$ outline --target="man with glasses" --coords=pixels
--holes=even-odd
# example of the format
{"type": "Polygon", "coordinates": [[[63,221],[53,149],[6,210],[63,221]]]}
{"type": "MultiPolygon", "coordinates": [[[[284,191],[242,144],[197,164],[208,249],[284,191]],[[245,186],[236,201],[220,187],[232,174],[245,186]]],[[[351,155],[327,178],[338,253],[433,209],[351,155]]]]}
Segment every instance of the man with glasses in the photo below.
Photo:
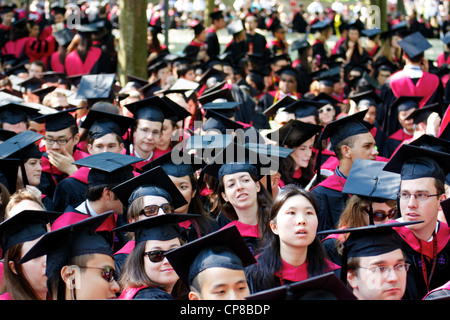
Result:
{"type": "Polygon", "coordinates": [[[449,226],[438,220],[438,213],[441,209],[440,202],[446,199],[445,192],[445,177],[450,171],[449,154],[418,146],[403,144],[385,166],[384,170],[400,173],[402,178],[398,195],[401,220],[406,222],[423,221],[423,223],[395,229],[403,239],[405,253],[411,264],[411,273],[415,281],[414,289],[409,294],[409,299],[421,299],[430,291],[446,283],[450,278],[450,263],[449,226]]]}

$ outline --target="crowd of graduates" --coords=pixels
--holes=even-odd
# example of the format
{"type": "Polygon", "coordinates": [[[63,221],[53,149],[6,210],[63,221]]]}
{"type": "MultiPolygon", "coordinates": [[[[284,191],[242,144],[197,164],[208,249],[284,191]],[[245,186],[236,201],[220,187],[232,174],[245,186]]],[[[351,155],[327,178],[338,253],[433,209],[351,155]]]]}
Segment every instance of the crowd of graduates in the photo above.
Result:
{"type": "Polygon", "coordinates": [[[229,21],[219,8],[210,14],[211,26],[196,18],[188,23],[194,35],[181,52],[172,52],[159,42],[164,26],[159,19],[149,19],[147,77],[143,78],[128,74],[123,87],[118,80],[116,44],[117,12],[106,4],[94,15],[83,12],[81,21],[72,28],[65,24],[69,7],[52,6],[48,26],[40,26],[14,6],[1,6],[0,153],[0,300],[85,300],[108,299],[135,300],[425,300],[446,299],[450,288],[450,209],[447,197],[450,180],[449,87],[450,33],[444,31],[439,37],[445,48],[436,61],[427,60],[424,53],[432,47],[423,30],[416,30],[408,20],[394,22],[387,30],[367,29],[364,20],[342,20],[339,25],[324,15],[307,22],[301,37],[288,44],[285,37],[287,29],[274,13],[266,26],[273,36],[268,40],[259,29],[259,18],[250,10],[243,18],[229,21]],[[219,42],[218,31],[226,27],[233,40],[224,46],[219,42]],[[338,29],[341,36],[333,48],[329,48],[329,38],[338,29]]]}

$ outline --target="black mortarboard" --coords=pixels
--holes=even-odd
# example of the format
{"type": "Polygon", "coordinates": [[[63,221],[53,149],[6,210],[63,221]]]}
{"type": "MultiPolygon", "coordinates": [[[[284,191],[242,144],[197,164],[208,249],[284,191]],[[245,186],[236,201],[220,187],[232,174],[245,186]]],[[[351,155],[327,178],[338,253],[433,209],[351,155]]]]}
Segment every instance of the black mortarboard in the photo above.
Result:
{"type": "Polygon", "coordinates": [[[416,124],[427,121],[428,118],[433,112],[440,113],[441,108],[441,104],[438,102],[431,104],[415,110],[405,118],[406,120],[413,119],[413,123],[416,124]]]}
{"type": "Polygon", "coordinates": [[[190,27],[194,30],[194,34],[197,35],[201,33],[205,28],[202,22],[197,20],[195,20],[190,23],[190,27]]]}
{"type": "Polygon", "coordinates": [[[183,93],[188,100],[192,95],[198,88],[200,86],[198,82],[194,81],[187,80],[182,78],[178,78],[173,85],[169,88],[172,90],[182,89],[187,90],[183,93]]]}
{"type": "Polygon", "coordinates": [[[351,136],[355,135],[369,132],[370,129],[372,129],[372,125],[363,120],[365,115],[368,110],[358,112],[352,115],[349,115],[333,121],[326,125],[321,135],[321,139],[326,139],[330,138],[330,142],[333,148],[340,142],[345,139],[351,136]]]}
{"type": "Polygon", "coordinates": [[[70,127],[74,125],[77,125],[76,120],[70,113],[80,108],[72,108],[67,110],[61,111],[54,113],[41,116],[34,119],[35,121],[39,121],[44,120],[45,122],[45,127],[46,131],[51,132],[56,132],[70,127]]]}
{"type": "Polygon", "coordinates": [[[65,7],[60,6],[56,3],[51,6],[51,14],[53,15],[60,14],[64,15],[66,12],[66,11],[65,7]]]}
{"type": "Polygon", "coordinates": [[[337,66],[323,71],[322,70],[312,79],[321,82],[319,83],[324,83],[328,85],[326,86],[332,87],[334,83],[340,82],[341,78],[341,66],[337,66]]]}
{"type": "Polygon", "coordinates": [[[238,109],[241,103],[239,102],[230,102],[226,101],[228,102],[211,102],[204,104],[201,108],[205,110],[212,110],[225,116],[230,118],[234,116],[235,113],[238,109]]]}
{"type": "Polygon", "coordinates": [[[0,142],[3,142],[12,137],[16,135],[17,134],[13,131],[2,129],[0,129],[0,142]]]}
{"type": "Polygon", "coordinates": [[[166,61],[162,60],[152,64],[148,67],[149,74],[155,74],[160,70],[165,68],[168,67],[168,63],[166,61]]]}
{"type": "Polygon", "coordinates": [[[170,263],[185,285],[189,287],[195,277],[204,270],[211,268],[223,268],[235,270],[243,270],[247,266],[257,262],[239,232],[235,226],[231,226],[209,234],[204,236],[178,248],[169,251],[166,256],[170,263]]]}
{"type": "Polygon", "coordinates": [[[386,31],[382,32],[381,37],[382,39],[386,39],[391,37],[395,35],[402,36],[408,32],[408,27],[409,21],[407,20],[403,20],[405,21],[401,21],[393,26],[392,27],[392,28],[386,31]]]}
{"type": "Polygon", "coordinates": [[[339,100],[336,99],[330,95],[327,94],[323,92],[321,92],[316,96],[312,98],[312,100],[323,103],[332,105],[333,106],[336,108],[338,103],[340,103],[339,100]]]}
{"type": "Polygon", "coordinates": [[[195,156],[187,153],[182,150],[175,148],[174,147],[171,151],[153,160],[142,167],[143,172],[159,166],[165,171],[167,175],[175,177],[182,177],[195,174],[197,170],[202,168],[205,164],[202,159],[195,156]]]}
{"type": "Polygon", "coordinates": [[[48,211],[36,210],[24,210],[0,223],[0,230],[1,248],[5,251],[9,249],[12,245],[34,240],[47,233],[46,225],[59,217],[62,213],[48,211]]]}
{"type": "Polygon", "coordinates": [[[210,18],[213,20],[219,20],[220,18],[224,18],[223,13],[223,11],[221,10],[217,10],[219,11],[214,11],[209,14],[210,18]]]}
{"type": "Polygon", "coordinates": [[[354,101],[358,107],[365,106],[370,107],[368,106],[373,106],[377,107],[382,101],[382,100],[376,92],[372,90],[367,90],[369,91],[359,92],[354,92],[348,96],[348,98],[354,101]]]}
{"type": "Polygon", "coordinates": [[[306,99],[298,99],[288,106],[285,109],[286,112],[294,113],[296,118],[301,118],[311,116],[311,115],[318,116],[318,109],[319,109],[326,105],[327,103],[312,100],[306,99]]]}
{"type": "Polygon", "coordinates": [[[113,83],[114,85],[116,74],[88,74],[82,76],[79,84],[77,93],[75,97],[77,99],[85,99],[89,100],[94,99],[113,99],[113,83]]]}
{"type": "Polygon", "coordinates": [[[332,272],[330,272],[301,281],[258,292],[246,297],[246,300],[357,300],[357,299],[349,288],[332,272]]]}
{"type": "Polygon", "coordinates": [[[27,130],[13,136],[9,139],[0,144],[0,158],[8,158],[26,159],[30,158],[30,155],[33,155],[33,158],[41,158],[38,147],[36,145],[37,152],[36,150],[28,147],[35,145],[33,144],[44,137],[42,135],[32,131],[27,130]]]}
{"type": "Polygon", "coordinates": [[[38,96],[39,97],[39,101],[42,103],[46,95],[53,91],[58,87],[56,86],[46,86],[48,87],[40,88],[36,89],[31,92],[33,94],[38,96]]]}
{"type": "Polygon", "coordinates": [[[136,102],[125,105],[125,106],[133,115],[135,120],[142,119],[150,121],[163,122],[165,118],[168,118],[179,115],[171,108],[171,106],[159,96],[154,96],[147,98],[143,99],[136,102]]]}
{"type": "Polygon", "coordinates": [[[205,114],[205,118],[207,119],[204,123],[201,130],[206,132],[210,130],[220,131],[222,134],[226,134],[228,129],[229,130],[243,129],[244,126],[237,122],[232,120],[218,112],[211,110],[207,110],[205,114]]]}
{"type": "Polygon", "coordinates": [[[187,203],[184,197],[161,167],[156,167],[128,180],[113,188],[112,190],[121,201],[125,207],[129,206],[136,199],[147,195],[164,197],[167,201],[171,203],[175,209],[187,204],[187,203]]]}
{"type": "Polygon", "coordinates": [[[199,77],[198,83],[202,85],[206,84],[207,80],[211,77],[213,77],[217,78],[218,82],[223,81],[227,76],[228,75],[224,72],[215,68],[211,68],[213,67],[209,68],[199,77]]]}
{"type": "Polygon", "coordinates": [[[131,165],[142,160],[140,158],[119,153],[107,152],[103,152],[98,154],[87,156],[72,163],[76,165],[91,168],[88,175],[88,183],[89,187],[104,185],[117,184],[121,183],[134,177],[133,170],[131,165]]]}
{"type": "Polygon", "coordinates": [[[137,244],[149,240],[168,241],[180,237],[181,233],[178,223],[188,220],[200,217],[202,215],[196,214],[182,214],[171,213],[167,214],[162,214],[138,221],[121,226],[112,231],[121,231],[134,232],[134,238],[137,244]]]}
{"type": "Polygon", "coordinates": [[[426,148],[441,152],[448,153],[450,153],[450,141],[446,140],[427,134],[422,134],[419,138],[412,140],[409,144],[409,145],[418,146],[422,148],[426,148]]]}
{"type": "Polygon", "coordinates": [[[437,151],[430,149],[407,144],[403,144],[392,156],[386,165],[383,170],[401,174],[401,180],[412,180],[427,177],[435,178],[445,183],[445,177],[450,171],[450,154],[437,151]]]}
{"type": "Polygon", "coordinates": [[[251,142],[245,144],[245,147],[257,153],[273,158],[287,158],[294,150],[295,149],[289,148],[288,148],[276,145],[267,144],[255,143],[251,142]]]}
{"type": "Polygon", "coordinates": [[[35,116],[39,114],[37,110],[22,104],[11,102],[5,104],[0,106],[0,122],[4,123],[15,124],[22,122],[26,122],[30,118],[35,116]]]}
{"type": "Polygon", "coordinates": [[[355,159],[353,163],[346,182],[344,186],[343,193],[356,195],[370,198],[374,201],[379,202],[385,202],[387,199],[396,200],[400,185],[400,174],[382,170],[387,163],[379,161],[362,159],[355,159]]]}
{"type": "Polygon", "coordinates": [[[113,257],[112,247],[105,238],[94,231],[108,218],[112,215],[112,211],[105,213],[97,216],[89,217],[81,221],[47,233],[37,242],[18,263],[24,263],[28,261],[44,255],[47,255],[46,266],[46,274],[49,279],[59,275],[61,268],[69,263],[72,258],[83,255],[96,254],[103,254],[113,257]]]}
{"type": "Polygon", "coordinates": [[[322,20],[318,21],[311,26],[310,29],[311,32],[322,31],[328,28],[332,27],[331,24],[331,22],[327,19],[322,20]]]}
{"type": "Polygon", "coordinates": [[[93,23],[91,24],[78,24],[74,25],[74,28],[77,32],[78,33],[82,35],[86,35],[91,34],[97,32],[99,28],[93,23]]]}
{"type": "Polygon", "coordinates": [[[161,98],[170,108],[174,114],[168,117],[167,119],[169,119],[175,122],[177,122],[186,118],[193,115],[188,111],[188,110],[177,103],[170,98],[166,96],[161,97],[161,98]]]}
{"type": "Polygon", "coordinates": [[[303,38],[305,39],[301,39],[293,41],[290,48],[291,51],[298,50],[300,50],[311,46],[308,41],[307,38],[303,38]]]}
{"type": "Polygon", "coordinates": [[[4,5],[0,7],[0,14],[3,14],[8,13],[14,11],[15,7],[12,5],[4,5]]]}
{"type": "Polygon", "coordinates": [[[89,130],[89,136],[93,139],[97,139],[105,135],[111,133],[116,133],[119,137],[123,137],[127,131],[134,123],[134,119],[129,117],[119,115],[95,110],[90,110],[87,115],[80,127],[89,130]]]}
{"type": "Polygon", "coordinates": [[[412,33],[414,34],[409,35],[398,42],[399,46],[402,48],[409,58],[413,58],[421,54],[428,49],[432,47],[431,43],[429,43],[427,39],[419,32],[412,33]]]}
{"type": "Polygon", "coordinates": [[[156,79],[155,81],[145,84],[145,85],[138,88],[138,91],[146,98],[154,96],[155,92],[159,91],[161,88],[161,81],[160,79],[156,79]]]}
{"type": "Polygon", "coordinates": [[[65,29],[54,31],[53,33],[53,37],[54,35],[55,39],[60,46],[64,47],[69,45],[73,39],[75,35],[73,31],[68,28],[63,28],[65,29]]]}
{"type": "Polygon", "coordinates": [[[291,111],[286,111],[286,108],[291,105],[297,101],[298,100],[293,97],[288,95],[277,101],[264,111],[263,114],[269,117],[274,117],[278,111],[283,111],[291,113],[294,113],[291,111]]]}
{"type": "Polygon", "coordinates": [[[275,73],[280,76],[284,74],[286,74],[295,77],[297,80],[299,75],[299,74],[297,70],[291,66],[289,65],[282,67],[281,69],[276,72],[275,73]]]}
{"type": "Polygon", "coordinates": [[[362,35],[363,35],[369,38],[373,38],[377,35],[382,33],[382,30],[378,28],[373,28],[371,29],[365,29],[361,31],[362,35]]]}
{"type": "Polygon", "coordinates": [[[291,148],[299,146],[305,142],[318,134],[323,128],[323,126],[303,122],[299,120],[291,119],[284,125],[275,131],[268,134],[267,138],[271,140],[277,141],[279,145],[283,147],[286,145],[291,148]]]}
{"type": "Polygon", "coordinates": [[[235,100],[229,88],[223,88],[225,89],[221,89],[212,91],[208,91],[208,93],[204,93],[198,98],[198,102],[203,105],[204,105],[210,102],[215,102],[215,100],[219,100],[221,102],[227,101],[230,102],[234,102],[235,100]]]}
{"type": "Polygon", "coordinates": [[[257,153],[250,149],[235,143],[231,143],[220,152],[203,167],[202,172],[203,172],[216,177],[220,180],[224,175],[228,175],[240,172],[247,172],[259,178],[258,181],[265,175],[270,175],[270,167],[272,163],[272,159],[267,156],[257,153]]]}
{"type": "Polygon", "coordinates": [[[215,149],[217,152],[222,150],[233,141],[233,137],[231,134],[227,135],[223,134],[217,135],[216,133],[211,135],[194,135],[190,136],[187,140],[182,142],[184,145],[183,149],[187,152],[191,153],[194,149],[196,153],[208,149],[215,149]]]}
{"type": "Polygon", "coordinates": [[[414,96],[399,96],[392,104],[390,108],[394,109],[395,107],[399,111],[406,111],[411,109],[414,108],[418,109],[419,108],[419,104],[420,100],[424,97],[414,96]]]}
{"type": "Polygon", "coordinates": [[[10,194],[12,194],[16,191],[17,181],[18,170],[20,167],[20,160],[18,159],[0,159],[0,183],[4,185],[8,190],[10,194]]]}

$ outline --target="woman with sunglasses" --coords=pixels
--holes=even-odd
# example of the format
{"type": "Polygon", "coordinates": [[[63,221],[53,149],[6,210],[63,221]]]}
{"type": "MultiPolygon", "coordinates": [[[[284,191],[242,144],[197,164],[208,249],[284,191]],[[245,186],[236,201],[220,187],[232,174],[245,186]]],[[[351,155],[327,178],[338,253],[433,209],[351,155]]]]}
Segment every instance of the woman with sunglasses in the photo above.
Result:
{"type": "MultiPolygon", "coordinates": [[[[384,162],[368,160],[356,159],[354,163],[342,192],[347,193],[351,195],[340,217],[338,228],[352,228],[370,225],[376,225],[385,223],[397,217],[397,197],[396,190],[398,190],[400,181],[399,176],[382,170],[385,164],[384,162]]],[[[331,234],[322,240],[322,245],[330,258],[336,264],[341,265],[341,261],[338,249],[349,235],[345,234],[331,234]]]]}
{"type": "Polygon", "coordinates": [[[164,215],[158,215],[131,223],[116,229],[134,233],[135,243],[135,247],[126,259],[120,278],[121,294],[118,299],[131,300],[131,299],[160,300],[171,300],[183,298],[183,294],[186,290],[179,281],[179,277],[170,264],[164,254],[173,249],[180,247],[184,242],[181,237],[181,231],[179,226],[179,222],[194,218],[198,215],[182,214],[166,214],[164,215]]]}
{"type": "Polygon", "coordinates": [[[318,221],[317,215],[318,207],[314,195],[294,185],[288,185],[283,187],[275,199],[270,214],[269,231],[262,235],[265,240],[265,245],[260,254],[256,256],[257,263],[248,267],[246,272],[251,294],[261,291],[303,280],[340,269],[339,267],[328,260],[319,240],[316,236],[318,221]]]}

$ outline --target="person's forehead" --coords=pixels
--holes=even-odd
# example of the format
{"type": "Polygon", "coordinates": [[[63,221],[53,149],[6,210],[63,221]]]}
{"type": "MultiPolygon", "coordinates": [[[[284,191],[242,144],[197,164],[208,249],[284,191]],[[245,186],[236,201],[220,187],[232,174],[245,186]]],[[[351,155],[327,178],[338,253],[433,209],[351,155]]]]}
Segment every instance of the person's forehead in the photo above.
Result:
{"type": "Polygon", "coordinates": [[[404,260],[404,256],[402,250],[399,248],[392,251],[379,255],[363,257],[360,257],[360,265],[363,266],[380,264],[387,263],[395,263],[399,261],[404,260]]]}
{"type": "Polygon", "coordinates": [[[435,183],[435,178],[431,177],[422,177],[422,178],[407,180],[402,180],[401,183],[401,190],[406,191],[427,191],[436,190],[435,183]]]}
{"type": "Polygon", "coordinates": [[[139,128],[145,128],[156,129],[160,130],[162,126],[162,123],[157,121],[151,121],[143,119],[137,119],[138,123],[137,123],[139,128]]]}

